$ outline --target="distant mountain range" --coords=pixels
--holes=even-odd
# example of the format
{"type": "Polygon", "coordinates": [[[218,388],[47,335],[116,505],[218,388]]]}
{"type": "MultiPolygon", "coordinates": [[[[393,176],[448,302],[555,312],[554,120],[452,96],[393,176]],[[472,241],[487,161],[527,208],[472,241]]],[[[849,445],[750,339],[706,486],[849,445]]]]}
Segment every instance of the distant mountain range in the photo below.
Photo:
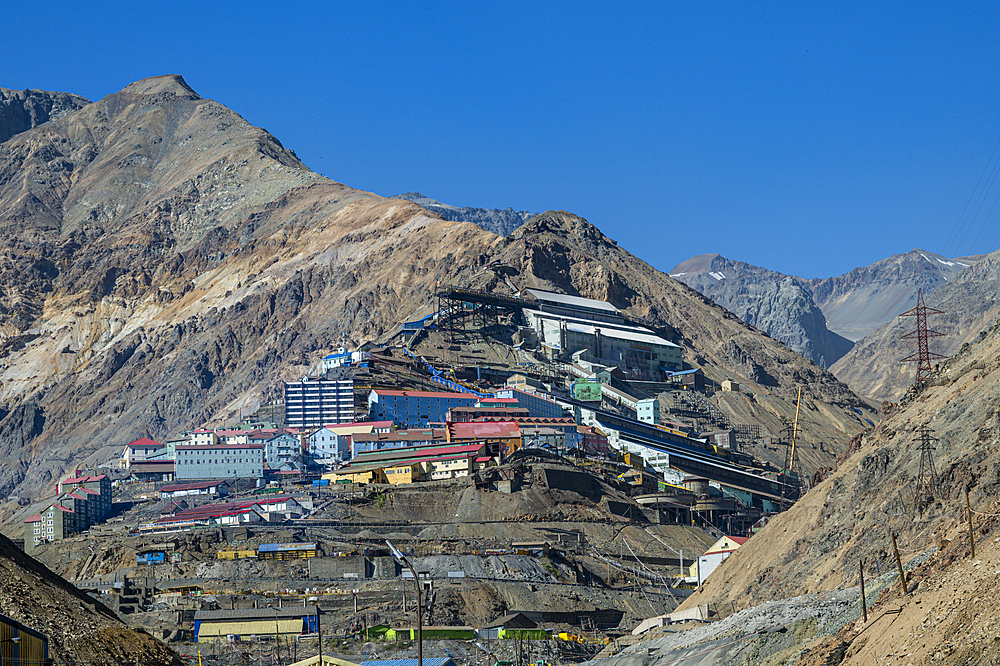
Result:
{"type": "Polygon", "coordinates": [[[471,222],[486,230],[501,236],[508,236],[536,214],[525,211],[516,211],[511,208],[503,209],[492,209],[469,207],[458,207],[440,202],[424,196],[418,192],[399,194],[393,198],[401,199],[413,202],[440,215],[446,220],[458,222],[471,222]]]}
{"type": "Polygon", "coordinates": [[[952,280],[962,271],[979,260],[982,256],[950,259],[928,251],[915,249],[854,270],[840,276],[822,279],[803,279],[713,254],[700,255],[683,262],[670,271],[671,276],[683,282],[823,367],[830,367],[849,352],[856,342],[914,305],[918,288],[927,295],[952,280]]]}

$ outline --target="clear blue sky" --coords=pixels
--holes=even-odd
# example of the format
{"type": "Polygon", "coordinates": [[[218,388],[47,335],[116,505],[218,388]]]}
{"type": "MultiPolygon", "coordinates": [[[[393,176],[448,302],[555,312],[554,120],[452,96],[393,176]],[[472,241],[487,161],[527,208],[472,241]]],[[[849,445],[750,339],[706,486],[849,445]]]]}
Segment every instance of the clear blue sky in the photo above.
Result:
{"type": "Polygon", "coordinates": [[[6,7],[1,87],[70,91],[95,100],[143,77],[180,73],[201,96],[218,100],[276,136],[314,170],[352,186],[388,196],[414,190],[450,204],[538,211],[564,209],[585,217],[618,243],[663,271],[696,254],[713,252],[804,277],[827,277],[915,247],[955,256],[993,251],[1000,243],[1000,183],[992,180],[1000,129],[1000,3],[824,3],[723,3],[635,2],[616,6],[609,3],[222,3],[176,1],[157,8],[143,3],[15,3],[6,7]]]}

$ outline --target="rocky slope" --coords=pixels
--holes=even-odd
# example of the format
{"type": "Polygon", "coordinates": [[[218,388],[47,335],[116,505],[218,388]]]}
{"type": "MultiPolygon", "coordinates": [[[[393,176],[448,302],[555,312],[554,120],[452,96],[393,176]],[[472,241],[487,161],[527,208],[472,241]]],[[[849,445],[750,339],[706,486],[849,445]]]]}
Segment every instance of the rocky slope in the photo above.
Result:
{"type": "MultiPolygon", "coordinates": [[[[924,299],[927,305],[943,313],[928,315],[928,328],[940,332],[942,336],[929,338],[929,350],[948,357],[975,340],[1000,317],[1000,252],[994,252],[962,272],[924,299]]],[[[854,349],[834,365],[832,369],[838,377],[863,394],[880,399],[898,399],[912,385],[915,374],[915,363],[904,363],[900,360],[917,353],[916,341],[901,338],[906,334],[915,330],[916,322],[914,317],[897,317],[857,343],[854,349]]],[[[901,303],[908,309],[915,305],[915,296],[901,303]]]]}
{"type": "Polygon", "coordinates": [[[742,262],[733,261],[716,254],[697,256],[675,267],[669,275],[696,289],[741,318],[823,367],[828,367],[851,348],[852,342],[828,329],[826,319],[802,280],[742,262]]]}
{"type": "Polygon", "coordinates": [[[817,439],[814,467],[830,460],[862,426],[866,404],[828,374],[624,251],[587,222],[563,212],[539,216],[506,239],[471,224],[446,220],[412,203],[357,191],[311,172],[272,136],[216,102],[201,98],[176,75],[142,80],[70,114],[18,134],[0,145],[0,461],[0,496],[41,496],[61,473],[77,463],[107,460],[125,443],[141,436],[156,438],[203,424],[222,424],[276,396],[281,380],[303,375],[346,334],[351,344],[382,336],[416,310],[430,306],[436,283],[500,287],[500,278],[479,269],[498,259],[517,267],[520,283],[554,287],[612,302],[672,327],[691,361],[716,378],[736,375],[751,391],[732,395],[733,409],[775,420],[777,411],[792,416],[795,385],[804,384],[817,439]]]}
{"type": "Polygon", "coordinates": [[[81,96],[64,93],[35,90],[13,90],[0,88],[0,144],[13,136],[49,121],[58,119],[86,105],[90,102],[81,96]]]}
{"type": "Polygon", "coordinates": [[[507,236],[527,221],[533,214],[523,211],[515,211],[511,208],[503,209],[490,209],[470,207],[458,207],[442,203],[418,193],[405,193],[398,195],[394,198],[410,201],[438,214],[446,220],[461,222],[470,222],[484,229],[502,236],[507,236]]]}
{"type": "Polygon", "coordinates": [[[921,288],[926,296],[957,278],[964,270],[981,259],[982,255],[952,259],[920,249],[914,249],[906,253],[895,255],[865,267],[856,268],[844,275],[822,279],[810,280],[807,287],[825,316],[829,327],[852,341],[857,341],[873,332],[882,325],[913,306],[917,290],[921,288]]]}
{"type": "Polygon", "coordinates": [[[145,633],[130,630],[109,610],[25,554],[5,537],[0,534],[0,606],[4,614],[46,635],[49,640],[50,658],[57,664],[74,663],[105,664],[140,663],[152,666],[179,666],[183,663],[178,655],[163,644],[145,633]]]}
{"type": "MultiPolygon", "coordinates": [[[[767,600],[858,585],[860,563],[869,579],[895,568],[890,534],[896,534],[904,563],[911,560],[910,596],[902,597],[898,588],[886,588],[871,613],[876,619],[895,612],[903,618],[898,626],[880,619],[859,635],[861,626],[848,627],[834,640],[843,648],[836,663],[871,663],[871,658],[893,654],[915,663],[993,663],[999,616],[995,602],[998,547],[1000,472],[1000,411],[1000,326],[994,324],[943,365],[928,386],[891,411],[884,423],[858,439],[855,451],[834,473],[725,561],[687,605],[708,603],[743,608],[767,600]],[[930,495],[915,492],[920,463],[918,427],[926,425],[933,430],[931,458],[937,474],[930,495]],[[970,559],[967,526],[963,519],[966,490],[975,514],[976,560],[970,559]]],[[[992,276],[996,255],[991,255],[936,294],[969,289],[977,272],[992,276]]]]}

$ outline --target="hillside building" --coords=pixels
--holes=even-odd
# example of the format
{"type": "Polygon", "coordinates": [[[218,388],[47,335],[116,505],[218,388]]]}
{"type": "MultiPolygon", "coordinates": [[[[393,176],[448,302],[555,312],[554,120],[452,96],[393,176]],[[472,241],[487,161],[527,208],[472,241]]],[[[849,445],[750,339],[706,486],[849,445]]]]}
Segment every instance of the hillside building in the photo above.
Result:
{"type": "Polygon", "coordinates": [[[462,444],[433,444],[364,452],[357,456],[347,465],[336,471],[322,476],[332,481],[351,481],[357,483],[378,483],[403,484],[423,480],[442,480],[469,476],[495,459],[488,454],[486,445],[481,441],[462,444]]]}
{"type": "Polygon", "coordinates": [[[370,421],[341,424],[328,424],[312,432],[307,439],[308,452],[313,461],[321,465],[333,464],[351,459],[355,454],[352,448],[353,437],[357,435],[370,435],[376,433],[382,434],[392,432],[393,428],[393,421],[370,421]]]}
{"type": "Polygon", "coordinates": [[[523,447],[522,434],[516,422],[510,421],[487,422],[447,423],[447,439],[448,443],[479,442],[484,443],[488,454],[493,457],[504,458],[523,447]]]}
{"type": "Polygon", "coordinates": [[[138,462],[155,461],[161,462],[170,459],[168,447],[164,444],[147,438],[141,438],[126,445],[122,453],[122,468],[126,469],[130,469],[133,464],[138,462]]]}
{"type": "Polygon", "coordinates": [[[284,382],[285,426],[292,428],[320,428],[326,424],[355,422],[353,379],[321,379],[304,377],[300,382],[284,382]]]}
{"type": "Polygon", "coordinates": [[[399,428],[426,428],[435,423],[445,423],[449,409],[460,407],[473,407],[479,398],[471,393],[417,391],[373,389],[369,395],[369,417],[373,420],[384,420],[393,421],[399,428]]]}
{"type": "Polygon", "coordinates": [[[266,440],[264,444],[264,461],[270,471],[296,471],[302,468],[301,444],[298,436],[285,431],[266,440]]]}
{"type": "Polygon", "coordinates": [[[447,443],[447,434],[444,428],[424,428],[422,429],[412,429],[387,432],[360,433],[353,436],[351,454],[355,457],[365,452],[439,444],[447,443]]]}
{"type": "Polygon", "coordinates": [[[565,417],[567,413],[562,406],[550,399],[536,393],[512,387],[495,392],[497,397],[516,399],[518,408],[528,409],[528,415],[532,417],[554,418],[565,417]]]}
{"type": "Polygon", "coordinates": [[[264,446],[257,444],[211,444],[213,445],[177,446],[176,477],[178,481],[191,480],[242,479],[261,479],[264,473],[264,446]]]}
{"type": "Polygon", "coordinates": [[[76,533],[77,518],[73,514],[73,510],[57,502],[42,503],[39,513],[31,516],[24,521],[25,529],[25,552],[31,554],[38,545],[64,539],[68,536],[76,533]]]}
{"type": "Polygon", "coordinates": [[[59,493],[75,492],[79,491],[93,496],[93,520],[90,524],[103,521],[110,517],[112,501],[111,481],[106,475],[88,476],[80,476],[78,471],[75,475],[62,481],[58,485],[59,493]]]}
{"type": "Polygon", "coordinates": [[[582,357],[600,364],[620,367],[630,379],[650,381],[664,381],[671,373],[683,370],[681,346],[663,338],[650,329],[629,323],[614,306],[606,302],[531,289],[525,291],[526,297],[534,298],[538,304],[535,308],[525,308],[523,312],[528,325],[535,330],[546,354],[554,359],[565,360],[575,353],[586,351],[582,357]]]}

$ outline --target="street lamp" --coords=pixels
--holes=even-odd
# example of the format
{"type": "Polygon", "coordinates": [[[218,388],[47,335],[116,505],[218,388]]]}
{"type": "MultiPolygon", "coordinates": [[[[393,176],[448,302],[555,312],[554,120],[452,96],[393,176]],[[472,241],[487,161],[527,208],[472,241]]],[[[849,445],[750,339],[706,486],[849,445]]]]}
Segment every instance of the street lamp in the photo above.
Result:
{"type": "Polygon", "coordinates": [[[406,566],[413,576],[416,589],[417,615],[417,642],[418,662],[417,666],[423,666],[422,657],[422,607],[420,583],[418,575],[411,562],[390,541],[386,540],[386,542],[394,559],[400,564],[406,566]]]}
{"type": "Polygon", "coordinates": [[[318,666],[323,666],[322,655],[322,644],[321,619],[321,612],[319,606],[319,599],[315,595],[309,598],[309,602],[313,602],[316,613],[316,618],[318,641],[318,666]]]}

